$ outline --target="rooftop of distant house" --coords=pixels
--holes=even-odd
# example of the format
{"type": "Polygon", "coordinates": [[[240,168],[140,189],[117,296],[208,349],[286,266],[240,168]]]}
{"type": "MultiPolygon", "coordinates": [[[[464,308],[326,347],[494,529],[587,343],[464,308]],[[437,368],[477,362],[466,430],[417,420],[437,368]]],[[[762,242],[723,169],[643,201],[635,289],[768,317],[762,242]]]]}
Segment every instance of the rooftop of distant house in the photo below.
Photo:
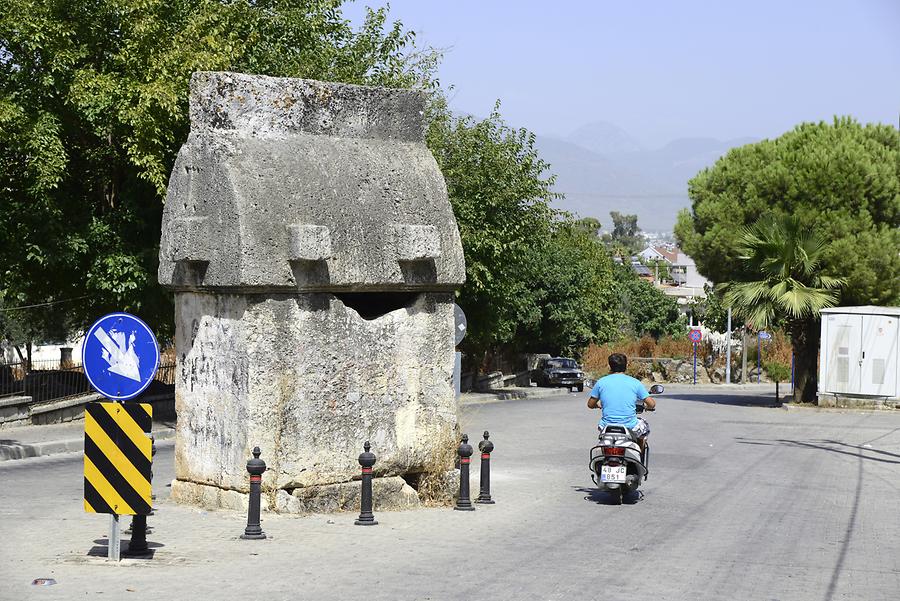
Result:
{"type": "Polygon", "coordinates": [[[650,260],[659,259],[664,260],[670,264],[676,264],[678,261],[679,249],[673,245],[659,245],[655,246],[649,246],[638,254],[646,260],[650,260]]]}

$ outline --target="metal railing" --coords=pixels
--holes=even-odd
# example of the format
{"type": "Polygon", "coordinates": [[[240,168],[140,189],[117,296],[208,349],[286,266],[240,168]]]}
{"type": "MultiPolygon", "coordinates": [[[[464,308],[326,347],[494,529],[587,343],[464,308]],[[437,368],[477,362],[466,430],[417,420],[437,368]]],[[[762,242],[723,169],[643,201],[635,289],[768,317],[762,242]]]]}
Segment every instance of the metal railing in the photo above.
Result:
{"type": "MultiPolygon", "coordinates": [[[[55,360],[49,361],[32,361],[30,366],[27,362],[0,364],[0,398],[16,396],[28,396],[35,402],[55,400],[92,393],[92,389],[80,364],[55,360]]],[[[174,385],[175,369],[174,363],[161,365],[154,379],[162,385],[174,385]]]]}

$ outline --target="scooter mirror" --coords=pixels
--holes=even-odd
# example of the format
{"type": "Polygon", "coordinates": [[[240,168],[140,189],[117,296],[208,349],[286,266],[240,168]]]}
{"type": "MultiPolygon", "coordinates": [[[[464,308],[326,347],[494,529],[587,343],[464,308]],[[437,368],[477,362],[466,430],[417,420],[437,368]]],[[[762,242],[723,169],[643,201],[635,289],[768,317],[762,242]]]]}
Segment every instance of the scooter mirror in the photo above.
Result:
{"type": "Polygon", "coordinates": [[[662,394],[665,390],[663,386],[658,384],[654,384],[649,390],[650,394],[662,394]]]}

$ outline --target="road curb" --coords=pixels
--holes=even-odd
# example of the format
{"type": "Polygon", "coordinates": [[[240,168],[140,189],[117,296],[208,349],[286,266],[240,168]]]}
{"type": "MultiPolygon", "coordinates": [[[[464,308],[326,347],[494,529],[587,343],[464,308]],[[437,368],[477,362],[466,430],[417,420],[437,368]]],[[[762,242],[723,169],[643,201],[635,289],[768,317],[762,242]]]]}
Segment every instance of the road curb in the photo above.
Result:
{"type": "MultiPolygon", "coordinates": [[[[32,458],[72,452],[82,452],[84,448],[84,438],[82,436],[76,439],[40,442],[32,444],[9,441],[0,443],[0,462],[32,458]]],[[[171,428],[160,428],[152,432],[156,441],[173,439],[175,435],[175,430],[171,428]]]]}
{"type": "Polygon", "coordinates": [[[808,411],[828,413],[852,413],[856,412],[875,413],[891,413],[900,410],[900,407],[882,406],[839,407],[829,406],[822,406],[809,403],[798,404],[794,403],[783,403],[779,408],[790,411],[808,411]]]}
{"type": "Polygon", "coordinates": [[[565,396],[569,394],[569,390],[565,388],[534,388],[529,390],[494,391],[479,393],[464,393],[460,399],[460,404],[474,404],[516,400],[523,400],[533,398],[543,398],[557,396],[565,396]]]}

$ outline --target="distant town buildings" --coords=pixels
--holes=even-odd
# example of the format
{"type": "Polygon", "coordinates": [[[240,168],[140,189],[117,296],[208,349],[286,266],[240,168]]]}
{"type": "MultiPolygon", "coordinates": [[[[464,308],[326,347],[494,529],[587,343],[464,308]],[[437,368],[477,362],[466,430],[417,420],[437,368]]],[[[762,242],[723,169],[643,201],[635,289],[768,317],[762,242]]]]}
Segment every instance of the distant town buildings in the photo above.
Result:
{"type": "Polygon", "coordinates": [[[639,277],[646,277],[645,273],[650,272],[652,279],[665,294],[676,297],[679,303],[683,304],[693,299],[705,298],[704,286],[711,283],[698,272],[694,260],[682,252],[672,243],[660,245],[650,245],[633,258],[633,265],[636,261],[644,269],[640,271],[635,270],[639,277]]]}

